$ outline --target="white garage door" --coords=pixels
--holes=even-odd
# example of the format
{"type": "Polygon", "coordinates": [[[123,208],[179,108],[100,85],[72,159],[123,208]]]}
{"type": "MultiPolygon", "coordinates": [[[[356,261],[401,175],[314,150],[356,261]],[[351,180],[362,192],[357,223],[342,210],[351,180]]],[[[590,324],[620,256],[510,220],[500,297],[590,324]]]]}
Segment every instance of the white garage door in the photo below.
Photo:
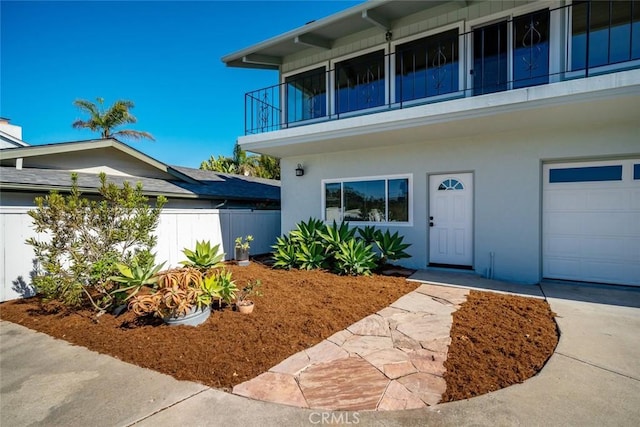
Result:
{"type": "Polygon", "coordinates": [[[640,159],[581,163],[546,164],[543,169],[543,277],[550,278],[591,282],[640,286],[640,159]]]}

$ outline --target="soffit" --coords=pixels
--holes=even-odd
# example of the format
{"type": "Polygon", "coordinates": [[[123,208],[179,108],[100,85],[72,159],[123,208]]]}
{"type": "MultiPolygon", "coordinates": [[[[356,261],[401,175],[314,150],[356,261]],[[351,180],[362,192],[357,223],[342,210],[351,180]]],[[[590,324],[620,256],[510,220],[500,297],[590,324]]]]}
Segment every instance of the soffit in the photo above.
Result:
{"type": "MultiPolygon", "coordinates": [[[[370,1],[322,19],[311,22],[302,27],[280,35],[223,57],[222,60],[227,66],[249,68],[278,69],[284,57],[309,49],[330,49],[336,40],[372,28],[379,28],[381,32],[393,29],[393,22],[405,17],[440,5],[448,2],[427,0],[417,1],[393,0],[370,0],[370,1]]],[[[460,4],[467,4],[463,0],[460,4]]]]}

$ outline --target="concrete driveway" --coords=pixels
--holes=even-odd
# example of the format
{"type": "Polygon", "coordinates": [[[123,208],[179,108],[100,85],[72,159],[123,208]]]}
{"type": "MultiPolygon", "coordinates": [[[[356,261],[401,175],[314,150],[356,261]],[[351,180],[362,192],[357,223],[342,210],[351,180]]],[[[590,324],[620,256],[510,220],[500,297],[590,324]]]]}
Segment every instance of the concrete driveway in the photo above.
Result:
{"type": "MultiPolygon", "coordinates": [[[[308,426],[333,424],[373,426],[472,425],[476,426],[517,425],[636,426],[640,417],[640,290],[618,287],[545,283],[531,288],[525,293],[545,295],[556,315],[562,338],[555,352],[541,373],[524,383],[468,400],[432,406],[426,409],[391,412],[327,412],[307,410],[255,401],[225,393],[196,383],[177,381],[171,377],[131,365],[8,322],[0,322],[0,426],[54,425],[59,426],[170,426],[181,425],[204,426],[308,426]]],[[[512,286],[496,282],[488,284],[478,281],[477,286],[507,291],[512,286]]],[[[459,285],[454,274],[447,281],[459,285]]],[[[513,285],[512,290],[518,291],[523,288],[513,285]]],[[[476,287],[473,282],[463,286],[476,287]]]]}

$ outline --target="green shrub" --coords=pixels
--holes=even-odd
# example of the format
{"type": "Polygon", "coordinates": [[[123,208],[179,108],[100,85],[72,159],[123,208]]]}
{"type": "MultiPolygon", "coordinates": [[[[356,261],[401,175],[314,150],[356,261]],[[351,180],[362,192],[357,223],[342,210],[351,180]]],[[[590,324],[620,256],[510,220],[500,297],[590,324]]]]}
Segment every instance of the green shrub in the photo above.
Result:
{"type": "Polygon", "coordinates": [[[57,299],[70,306],[80,306],[88,302],[97,310],[102,311],[112,308],[116,299],[114,295],[122,287],[122,283],[114,282],[109,278],[118,274],[117,263],[130,264],[133,259],[148,260],[157,240],[153,233],[158,224],[160,212],[167,199],[158,195],[154,208],[150,206],[148,198],[143,195],[142,186],[139,182],[135,187],[126,182],[120,187],[108,182],[105,173],[100,174],[100,200],[90,200],[81,196],[77,182],[77,173],[71,175],[71,190],[67,196],[52,190],[48,196],[35,198],[36,209],[29,211],[36,232],[46,234],[48,238],[42,239],[30,238],[25,242],[33,247],[39,267],[34,276],[33,282],[38,292],[46,298],[57,299]]]}
{"type": "Polygon", "coordinates": [[[274,268],[289,269],[298,267],[297,254],[299,249],[298,245],[287,236],[277,237],[276,243],[273,247],[274,251],[273,254],[274,264],[274,268]]]}
{"type": "Polygon", "coordinates": [[[343,222],[338,226],[334,219],[332,226],[326,226],[324,231],[320,231],[318,232],[324,243],[326,252],[329,256],[333,256],[339,249],[341,243],[347,242],[355,238],[356,229],[350,229],[347,223],[343,222]]]}
{"type": "Polygon", "coordinates": [[[321,244],[315,242],[308,245],[305,243],[300,243],[298,247],[299,251],[297,254],[297,264],[300,269],[310,270],[326,268],[327,256],[324,249],[321,244]]]}
{"type": "Polygon", "coordinates": [[[409,254],[403,251],[412,245],[403,243],[404,236],[399,236],[397,230],[392,236],[387,229],[384,233],[378,230],[375,234],[375,242],[381,253],[379,263],[382,267],[388,260],[395,260],[412,257],[409,254]]]}
{"type": "Polygon", "coordinates": [[[374,226],[366,226],[363,228],[357,227],[357,231],[361,239],[368,245],[373,244],[376,240],[376,235],[378,232],[375,228],[374,226]]]}
{"type": "Polygon", "coordinates": [[[321,242],[321,238],[320,236],[326,229],[326,227],[322,221],[317,219],[309,218],[308,222],[301,221],[297,226],[296,229],[290,232],[289,236],[295,243],[304,243],[308,246],[321,242]]]}
{"type": "Polygon", "coordinates": [[[113,296],[120,302],[125,301],[136,295],[143,286],[150,285],[154,285],[158,279],[157,275],[166,262],[154,266],[154,260],[143,263],[139,262],[136,257],[129,265],[122,263],[116,263],[119,274],[109,278],[114,282],[122,284],[123,285],[113,291],[113,296]]]}
{"type": "Polygon", "coordinates": [[[206,270],[212,268],[220,268],[224,265],[222,262],[225,254],[220,251],[220,245],[218,244],[212,247],[210,241],[203,241],[202,242],[196,241],[196,246],[194,250],[184,248],[182,252],[188,259],[179,263],[183,265],[197,268],[201,270],[206,270]]]}
{"type": "Polygon", "coordinates": [[[335,254],[336,263],[334,269],[338,274],[345,275],[370,275],[372,270],[376,267],[375,256],[372,251],[372,245],[365,245],[364,241],[353,239],[339,243],[338,251],[335,254]]]}

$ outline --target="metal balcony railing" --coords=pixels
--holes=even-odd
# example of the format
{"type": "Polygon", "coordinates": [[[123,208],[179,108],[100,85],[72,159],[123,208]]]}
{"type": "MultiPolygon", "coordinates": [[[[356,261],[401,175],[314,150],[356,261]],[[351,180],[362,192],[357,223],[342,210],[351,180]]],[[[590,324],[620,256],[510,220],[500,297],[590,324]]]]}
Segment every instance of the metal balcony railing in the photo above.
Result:
{"type": "Polygon", "coordinates": [[[640,67],[640,1],[615,1],[575,1],[570,5],[558,8],[540,10],[488,25],[477,27],[466,33],[454,29],[404,43],[400,41],[385,53],[385,47],[355,58],[333,62],[331,70],[323,66],[285,78],[284,83],[253,91],[245,94],[245,134],[255,134],[343,118],[479,95],[586,77],[640,67]]]}

